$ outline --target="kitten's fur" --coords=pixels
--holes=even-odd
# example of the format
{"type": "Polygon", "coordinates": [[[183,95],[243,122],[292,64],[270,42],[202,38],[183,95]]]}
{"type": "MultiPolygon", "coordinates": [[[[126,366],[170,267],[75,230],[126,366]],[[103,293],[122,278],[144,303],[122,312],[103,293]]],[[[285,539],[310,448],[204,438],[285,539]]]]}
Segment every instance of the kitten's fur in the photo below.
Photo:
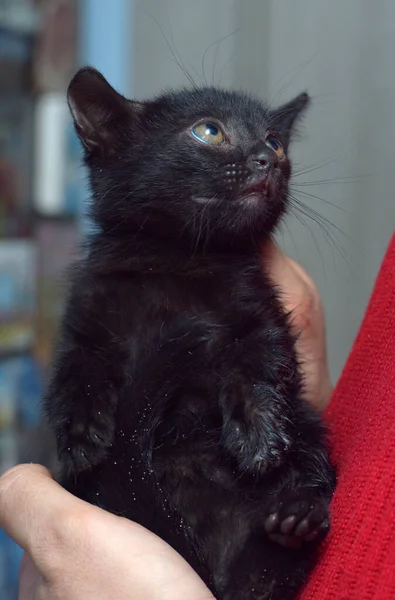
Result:
{"type": "Polygon", "coordinates": [[[207,88],[169,94],[149,102],[130,102],[115,92],[98,72],[88,68],[80,71],[69,86],[69,103],[84,150],[93,192],[92,214],[98,230],[89,239],[87,255],[75,266],[53,375],[45,403],[46,414],[57,437],[63,485],[84,499],[141,523],[168,541],[191,563],[220,600],[293,599],[311,567],[317,544],[329,528],[328,505],[334,489],[334,473],[328,458],[324,427],[318,414],[301,399],[302,383],[289,324],[261,260],[262,242],[271,235],[287,205],[287,193],[291,167],[286,155],[280,160],[264,140],[269,130],[281,141],[286,154],[294,124],[309,102],[306,93],[275,111],[244,95],[207,88]],[[199,121],[219,123],[227,136],[222,146],[205,145],[191,135],[191,128],[199,121]]]}

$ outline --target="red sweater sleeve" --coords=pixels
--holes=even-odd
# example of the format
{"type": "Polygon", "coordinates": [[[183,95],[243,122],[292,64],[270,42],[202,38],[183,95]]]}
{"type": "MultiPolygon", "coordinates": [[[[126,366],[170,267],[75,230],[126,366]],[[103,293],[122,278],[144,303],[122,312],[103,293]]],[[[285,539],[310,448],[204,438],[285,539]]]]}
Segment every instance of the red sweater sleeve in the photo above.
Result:
{"type": "Polygon", "coordinates": [[[332,504],[332,529],[323,547],[318,564],[301,596],[301,600],[395,600],[395,312],[395,239],[394,235],[377,280],[371,301],[351,353],[328,410],[327,415],[333,438],[333,457],[338,469],[338,484],[332,504]]]}

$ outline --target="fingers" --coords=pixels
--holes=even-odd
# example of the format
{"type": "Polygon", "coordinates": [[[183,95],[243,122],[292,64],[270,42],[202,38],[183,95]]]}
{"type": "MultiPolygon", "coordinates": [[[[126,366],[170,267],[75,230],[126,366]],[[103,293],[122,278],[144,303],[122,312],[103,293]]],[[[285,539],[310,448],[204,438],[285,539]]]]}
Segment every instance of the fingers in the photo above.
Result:
{"type": "Polygon", "coordinates": [[[263,249],[263,260],[267,273],[278,290],[280,300],[289,316],[290,327],[297,337],[296,349],[304,378],[304,397],[320,409],[325,408],[329,401],[332,391],[327,360],[325,321],[323,305],[318,291],[313,281],[302,267],[283,252],[271,239],[263,249]]]}
{"type": "MultiPolygon", "coordinates": [[[[287,311],[296,311],[296,319],[301,314],[310,313],[309,309],[321,303],[318,291],[314,283],[304,269],[281,250],[273,240],[270,240],[264,249],[263,260],[267,271],[271,279],[279,290],[282,302],[287,311]]],[[[293,323],[296,328],[298,323],[293,323]]]]}
{"type": "Polygon", "coordinates": [[[38,548],[50,542],[50,533],[56,531],[61,515],[72,508],[74,504],[80,502],[53,480],[48,470],[38,465],[19,465],[4,474],[0,479],[0,526],[15,540],[17,544],[30,553],[33,558],[38,548]]]}

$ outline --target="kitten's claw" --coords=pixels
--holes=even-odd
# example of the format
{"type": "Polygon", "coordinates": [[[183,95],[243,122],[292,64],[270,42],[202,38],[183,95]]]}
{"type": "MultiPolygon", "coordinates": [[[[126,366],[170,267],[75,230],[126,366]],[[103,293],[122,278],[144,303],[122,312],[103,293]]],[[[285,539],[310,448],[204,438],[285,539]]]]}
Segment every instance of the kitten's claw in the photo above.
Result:
{"type": "Polygon", "coordinates": [[[304,490],[298,493],[283,493],[270,507],[264,522],[264,528],[270,539],[285,547],[292,548],[300,548],[305,542],[321,541],[328,533],[330,526],[328,504],[326,500],[315,497],[311,490],[304,490]]]}

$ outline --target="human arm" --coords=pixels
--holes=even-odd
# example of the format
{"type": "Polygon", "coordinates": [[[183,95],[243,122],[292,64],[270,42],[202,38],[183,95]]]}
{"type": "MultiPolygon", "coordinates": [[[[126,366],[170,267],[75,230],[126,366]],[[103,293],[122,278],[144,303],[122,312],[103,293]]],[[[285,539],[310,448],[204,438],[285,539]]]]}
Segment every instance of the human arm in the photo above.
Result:
{"type": "Polygon", "coordinates": [[[108,600],[113,597],[122,600],[213,600],[212,595],[190,566],[166,543],[144,528],[123,518],[115,516],[72,496],[53,480],[47,470],[37,465],[21,465],[4,474],[0,481],[0,525],[26,552],[22,566],[19,600],[108,600]]]}

